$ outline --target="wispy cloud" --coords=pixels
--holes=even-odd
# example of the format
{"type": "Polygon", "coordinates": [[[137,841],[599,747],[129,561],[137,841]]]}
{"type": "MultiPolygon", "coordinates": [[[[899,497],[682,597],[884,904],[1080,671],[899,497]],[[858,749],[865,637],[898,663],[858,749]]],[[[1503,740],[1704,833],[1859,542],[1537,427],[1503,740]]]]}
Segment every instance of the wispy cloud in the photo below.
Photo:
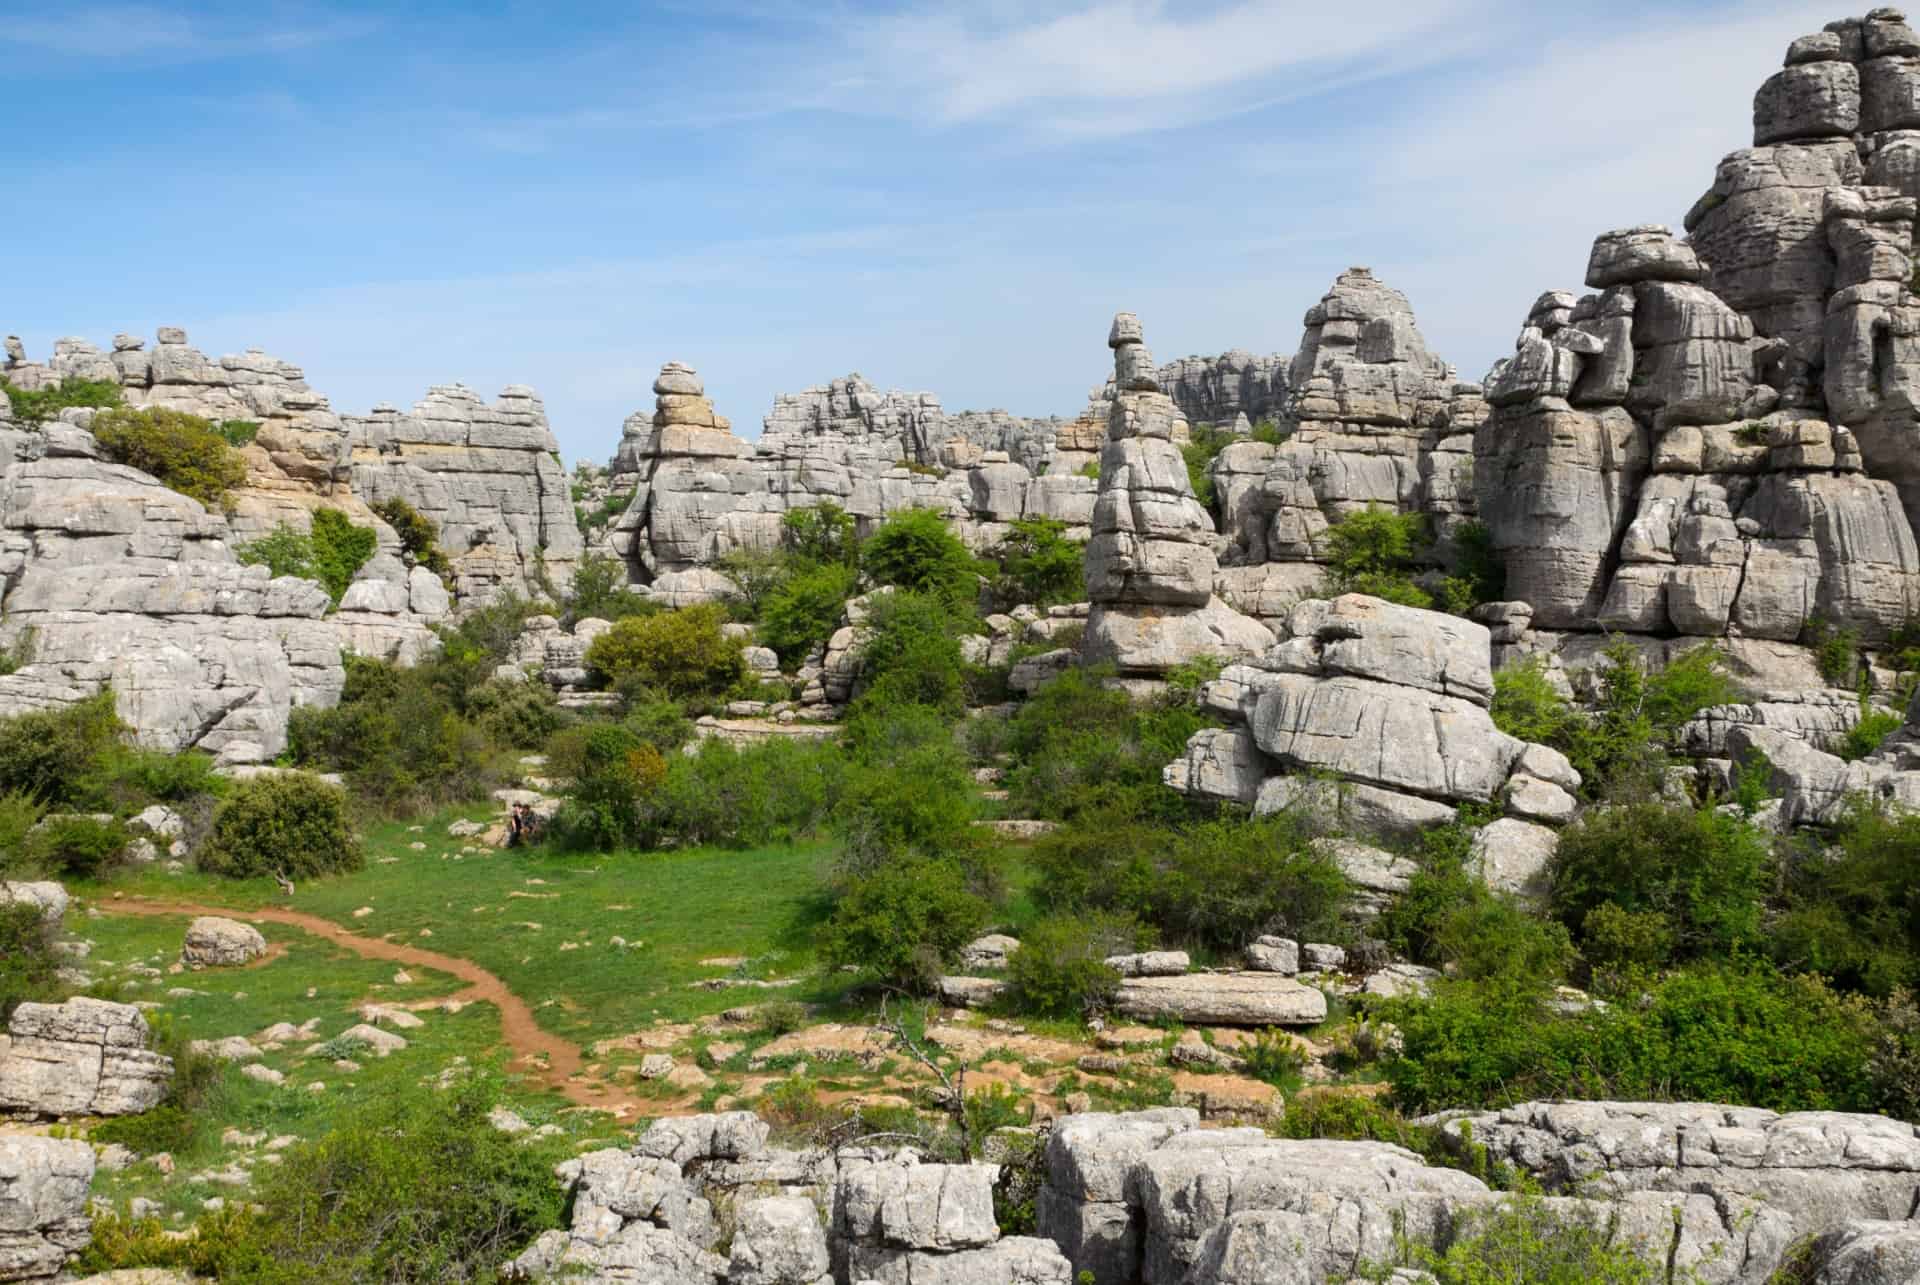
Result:
{"type": "Polygon", "coordinates": [[[277,15],[272,11],[250,10],[244,14],[201,12],[139,4],[34,4],[0,22],[0,46],[19,45],[59,55],[92,58],[144,58],[202,59],[261,52],[286,52],[368,34],[378,25],[366,18],[295,14],[277,15]]]}

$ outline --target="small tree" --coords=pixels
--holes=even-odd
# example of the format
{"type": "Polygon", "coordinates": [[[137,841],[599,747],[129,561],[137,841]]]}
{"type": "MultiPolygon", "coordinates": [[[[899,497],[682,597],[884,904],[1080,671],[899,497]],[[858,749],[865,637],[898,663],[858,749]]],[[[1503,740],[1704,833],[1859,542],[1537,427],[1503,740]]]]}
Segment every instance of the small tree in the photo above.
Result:
{"type": "Polygon", "coordinates": [[[1417,513],[1402,513],[1370,504],[1365,511],[1349,514],[1335,522],[1327,532],[1330,586],[1338,593],[1363,593],[1408,606],[1431,608],[1432,597],[1412,581],[1411,569],[1425,541],[1425,518],[1417,513]]]}
{"type": "Polygon", "coordinates": [[[613,688],[637,685],[681,699],[716,697],[736,685],[745,674],[742,641],[725,635],[721,627],[727,623],[725,610],[716,605],[706,604],[651,616],[626,618],[593,640],[585,654],[586,667],[604,684],[613,688]]]}
{"type": "Polygon", "coordinates": [[[937,512],[925,509],[909,509],[892,514],[863,546],[860,556],[863,568],[873,583],[934,595],[952,604],[972,603],[978,589],[977,562],[937,512]]]}
{"type": "Polygon", "coordinates": [[[373,511],[393,528],[401,543],[403,555],[409,565],[423,566],[446,583],[452,580],[451,564],[437,542],[438,532],[436,524],[418,511],[402,497],[394,496],[373,506],[373,511]]]}
{"type": "Polygon", "coordinates": [[[360,844],[348,821],[346,792],[308,773],[286,772],[243,781],[215,812],[211,840],[198,859],[203,870],[232,877],[252,877],[278,873],[290,878],[307,877],[358,870],[364,862],[360,844]]]}
{"type": "Polygon", "coordinates": [[[795,557],[806,562],[854,565],[859,553],[855,519],[834,501],[824,500],[814,505],[790,510],[782,517],[783,541],[795,557]]]}
{"type": "Polygon", "coordinates": [[[102,411],[93,421],[92,432],[108,459],[149,473],[166,486],[211,508],[224,508],[230,490],[246,481],[246,466],[242,457],[204,418],[159,406],[136,409],[117,407],[102,411]]]}
{"type": "Polygon", "coordinates": [[[1084,544],[1065,538],[1066,524],[1054,518],[1025,518],[1013,522],[998,551],[1002,575],[999,590],[1001,598],[1043,606],[1081,601],[1085,597],[1084,544]]]}

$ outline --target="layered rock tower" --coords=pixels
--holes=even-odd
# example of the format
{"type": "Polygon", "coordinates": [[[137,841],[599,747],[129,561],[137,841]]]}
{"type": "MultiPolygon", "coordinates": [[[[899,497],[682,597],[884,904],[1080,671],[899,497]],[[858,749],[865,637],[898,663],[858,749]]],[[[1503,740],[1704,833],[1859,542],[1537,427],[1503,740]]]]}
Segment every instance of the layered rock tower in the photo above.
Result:
{"type": "Polygon", "coordinates": [[[1234,657],[1257,655],[1273,644],[1272,631],[1229,607],[1213,594],[1216,565],[1212,517],[1196,500],[1178,444],[1189,436],[1188,426],[1172,399],[1160,391],[1138,317],[1124,312],[1115,316],[1107,341],[1114,354],[1115,381],[1086,558],[1087,587],[1092,608],[1085,637],[1089,657],[1114,663],[1124,675],[1156,676],[1198,654],[1234,657]]]}

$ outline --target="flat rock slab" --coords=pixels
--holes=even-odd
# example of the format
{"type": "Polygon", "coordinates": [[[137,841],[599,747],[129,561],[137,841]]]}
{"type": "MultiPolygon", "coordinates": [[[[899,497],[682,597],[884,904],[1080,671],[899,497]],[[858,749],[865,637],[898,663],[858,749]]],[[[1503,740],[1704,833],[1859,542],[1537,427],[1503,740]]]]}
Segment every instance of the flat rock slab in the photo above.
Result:
{"type": "Polygon", "coordinates": [[[1172,1019],[1186,1023],[1233,1026],[1310,1026],[1326,1020],[1327,1002],[1322,992],[1279,974],[1245,972],[1133,978],[1122,982],[1115,997],[1115,1010],[1131,1019],[1145,1021],[1172,1019]]]}

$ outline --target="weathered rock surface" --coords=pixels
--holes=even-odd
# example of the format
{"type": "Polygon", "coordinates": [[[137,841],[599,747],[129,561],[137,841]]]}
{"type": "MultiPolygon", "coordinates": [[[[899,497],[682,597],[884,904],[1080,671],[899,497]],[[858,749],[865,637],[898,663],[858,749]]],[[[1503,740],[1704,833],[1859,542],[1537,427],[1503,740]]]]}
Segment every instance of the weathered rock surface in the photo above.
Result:
{"type": "Polygon", "coordinates": [[[159,1104],[173,1073],[172,1059],[147,1050],[151,1032],[137,1007],[81,997],[57,1005],[26,1002],[15,1008],[9,1023],[10,1040],[0,1050],[0,1110],[43,1116],[134,1114],[159,1104]]]}
{"type": "Polygon", "coordinates": [[[86,1200],[95,1169],[94,1149],[83,1141],[27,1135],[0,1136],[0,1282],[50,1280],[91,1240],[91,1223],[86,1200]]]}
{"type": "Polygon", "coordinates": [[[1138,1022],[1170,1019],[1191,1025],[1266,1026],[1310,1026],[1327,1018],[1326,996],[1316,989],[1271,972],[1245,972],[1132,977],[1122,981],[1114,997],[1114,1010],[1138,1022]]]}
{"type": "Polygon", "coordinates": [[[267,950],[267,943],[257,928],[231,919],[214,916],[203,916],[194,919],[187,928],[181,959],[189,967],[214,967],[243,965],[264,956],[267,950]]]}

